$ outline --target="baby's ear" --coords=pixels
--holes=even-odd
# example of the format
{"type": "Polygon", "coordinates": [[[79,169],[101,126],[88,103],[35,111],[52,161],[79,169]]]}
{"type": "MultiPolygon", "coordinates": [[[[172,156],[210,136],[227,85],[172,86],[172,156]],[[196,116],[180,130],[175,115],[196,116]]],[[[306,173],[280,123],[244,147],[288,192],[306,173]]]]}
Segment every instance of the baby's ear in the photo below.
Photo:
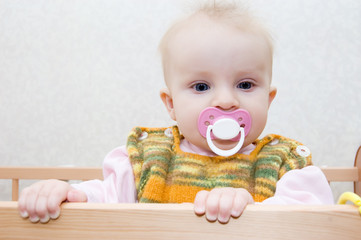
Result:
{"type": "Polygon", "coordinates": [[[172,120],[176,121],[175,113],[173,104],[173,100],[170,92],[168,88],[165,88],[160,91],[160,96],[170,116],[172,120]]]}
{"type": "Polygon", "coordinates": [[[270,87],[269,98],[269,103],[268,107],[270,107],[271,104],[275,97],[277,93],[277,88],[273,86],[270,87]]]}

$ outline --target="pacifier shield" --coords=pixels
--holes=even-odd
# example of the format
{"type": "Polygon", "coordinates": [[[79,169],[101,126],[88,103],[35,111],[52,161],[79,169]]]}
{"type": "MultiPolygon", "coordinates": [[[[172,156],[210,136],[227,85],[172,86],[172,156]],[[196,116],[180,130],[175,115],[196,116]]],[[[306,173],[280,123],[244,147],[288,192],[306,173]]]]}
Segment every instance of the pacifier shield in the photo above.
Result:
{"type": "Polygon", "coordinates": [[[208,126],[212,125],[211,139],[219,139],[237,141],[240,139],[239,132],[239,127],[244,128],[245,135],[247,135],[251,128],[251,119],[250,115],[246,110],[240,109],[231,112],[223,111],[217,108],[213,107],[209,107],[202,111],[198,119],[198,129],[201,135],[206,138],[207,134],[207,130],[208,126]]]}

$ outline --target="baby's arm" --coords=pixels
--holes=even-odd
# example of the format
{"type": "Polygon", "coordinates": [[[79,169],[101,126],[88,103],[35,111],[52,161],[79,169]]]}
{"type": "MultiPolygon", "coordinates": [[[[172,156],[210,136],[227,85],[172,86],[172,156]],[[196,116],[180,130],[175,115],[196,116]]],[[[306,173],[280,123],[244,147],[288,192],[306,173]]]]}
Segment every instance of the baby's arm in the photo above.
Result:
{"type": "Polygon", "coordinates": [[[36,183],[26,188],[22,191],[19,199],[18,204],[19,211],[21,216],[25,218],[29,217],[31,222],[38,222],[39,220],[43,223],[47,222],[51,219],[55,219],[59,216],[60,212],[60,204],[65,201],[74,202],[87,202],[87,197],[84,192],[74,189],[67,183],[63,181],[57,180],[45,180],[36,183]]]}
{"type": "Polygon", "coordinates": [[[196,214],[201,215],[205,214],[207,219],[210,221],[215,221],[217,220],[222,223],[227,223],[231,217],[239,217],[243,212],[245,208],[248,204],[253,204],[254,201],[250,193],[246,190],[242,188],[216,188],[209,191],[201,191],[197,193],[194,203],[194,210],[196,214]]]}
{"type": "Polygon", "coordinates": [[[88,202],[101,203],[134,203],[137,201],[137,197],[134,179],[133,170],[129,160],[125,146],[122,146],[115,149],[108,154],[105,158],[103,164],[103,172],[104,180],[94,180],[83,182],[78,184],[74,184],[71,186],[86,193],[88,202]]]}
{"type": "Polygon", "coordinates": [[[333,194],[329,184],[326,178],[321,169],[315,166],[309,166],[302,169],[292,170],[284,174],[284,176],[277,182],[276,191],[274,196],[263,201],[261,204],[273,204],[277,205],[294,204],[310,204],[314,205],[325,204],[334,204],[333,194]]]}

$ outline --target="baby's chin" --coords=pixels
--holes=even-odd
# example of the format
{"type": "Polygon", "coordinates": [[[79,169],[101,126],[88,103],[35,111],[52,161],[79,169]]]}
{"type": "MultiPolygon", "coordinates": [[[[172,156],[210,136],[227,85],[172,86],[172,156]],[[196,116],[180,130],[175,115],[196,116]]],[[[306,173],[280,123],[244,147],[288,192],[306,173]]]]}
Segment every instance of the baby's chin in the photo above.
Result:
{"type": "MultiPolygon", "coordinates": [[[[222,150],[229,150],[233,148],[237,145],[237,142],[228,140],[219,140],[213,139],[212,141],[214,145],[218,148],[222,150]]],[[[206,139],[202,139],[202,141],[194,142],[196,141],[190,142],[190,143],[210,153],[210,154],[214,153],[207,143],[206,139]]]]}
{"type": "Polygon", "coordinates": [[[233,148],[237,145],[238,142],[229,140],[221,140],[215,139],[213,140],[212,140],[215,146],[220,149],[223,150],[229,150],[233,148]]]}

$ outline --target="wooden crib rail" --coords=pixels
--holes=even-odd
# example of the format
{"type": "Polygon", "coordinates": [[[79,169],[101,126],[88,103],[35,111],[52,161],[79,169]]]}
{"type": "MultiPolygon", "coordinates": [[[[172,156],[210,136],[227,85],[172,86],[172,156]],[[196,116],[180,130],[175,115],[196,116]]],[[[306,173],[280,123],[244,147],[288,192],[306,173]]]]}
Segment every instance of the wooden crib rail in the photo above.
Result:
{"type": "Polygon", "coordinates": [[[19,179],[28,180],[39,180],[50,179],[73,180],[84,180],[99,179],[103,179],[102,169],[98,167],[16,167],[0,166],[0,179],[12,179],[12,200],[14,201],[18,200],[19,190],[19,179]]]}
{"type": "Polygon", "coordinates": [[[17,210],[17,202],[0,202],[0,239],[113,239],[198,239],[247,239],[251,240],[256,239],[280,240],[285,239],[315,239],[320,240],[325,239],[329,240],[338,239],[359,239],[361,235],[361,218],[357,208],[351,205],[313,206],[282,206],[260,205],[249,205],[239,219],[231,219],[228,224],[212,223],[207,221],[204,216],[198,217],[194,213],[192,204],[102,204],[80,203],[63,203],[62,208],[62,214],[57,220],[53,220],[46,224],[34,223],[20,217],[17,210]]]}

